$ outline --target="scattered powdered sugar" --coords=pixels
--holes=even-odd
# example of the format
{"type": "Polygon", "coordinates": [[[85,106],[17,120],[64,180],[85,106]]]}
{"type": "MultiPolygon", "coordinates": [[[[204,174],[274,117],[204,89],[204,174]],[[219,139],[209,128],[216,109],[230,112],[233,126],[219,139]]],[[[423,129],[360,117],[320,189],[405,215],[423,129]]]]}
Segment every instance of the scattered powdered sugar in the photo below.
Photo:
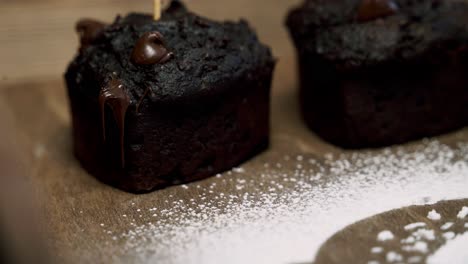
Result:
{"type": "Polygon", "coordinates": [[[401,240],[400,242],[403,244],[410,244],[415,242],[416,240],[417,239],[413,236],[410,236],[406,238],[401,240]]]}
{"type": "Polygon", "coordinates": [[[387,253],[386,258],[387,262],[391,263],[398,262],[402,261],[403,259],[402,255],[399,254],[395,252],[391,251],[387,253]]]}
{"type": "Polygon", "coordinates": [[[427,253],[428,251],[428,246],[427,242],[422,241],[418,241],[412,245],[407,245],[402,247],[403,250],[409,252],[414,252],[427,253]]]}
{"type": "Polygon", "coordinates": [[[421,256],[412,256],[408,258],[407,261],[407,262],[411,264],[414,263],[421,263],[423,259],[421,256]]]}
{"type": "Polygon", "coordinates": [[[428,240],[430,241],[435,240],[435,234],[434,230],[422,229],[420,229],[412,233],[412,235],[415,239],[416,240],[422,240],[420,239],[428,240]]]}
{"type": "Polygon", "coordinates": [[[371,249],[371,253],[374,254],[378,254],[383,252],[383,248],[381,247],[372,247],[371,249]]]}
{"type": "Polygon", "coordinates": [[[455,233],[450,231],[448,232],[446,232],[441,235],[447,240],[450,240],[454,238],[455,237],[455,233]]]}
{"type": "Polygon", "coordinates": [[[468,207],[466,206],[464,206],[457,215],[458,218],[461,219],[466,218],[464,217],[468,216],[468,207]]]}
{"type": "MultiPolygon", "coordinates": [[[[213,182],[208,188],[194,183],[180,189],[195,188],[200,195],[180,200],[173,197],[166,198],[167,207],[150,213],[156,215],[151,222],[136,224],[130,221],[127,232],[117,235],[118,241],[124,245],[121,256],[137,256],[145,263],[288,263],[312,261],[320,246],[337,231],[359,220],[393,209],[411,205],[431,204],[441,200],[466,198],[468,167],[468,144],[460,144],[456,147],[451,147],[432,140],[410,151],[402,147],[387,149],[378,152],[349,154],[336,157],[331,154],[325,156],[325,162],[315,160],[312,155],[302,154],[288,159],[283,162],[265,163],[262,170],[236,169],[237,173],[233,173],[214,178],[213,182]],[[232,186],[232,190],[226,190],[226,186],[232,186]]],[[[411,233],[416,241],[434,239],[434,231],[421,228],[411,233]]],[[[403,257],[396,252],[389,252],[385,255],[388,262],[399,262],[403,257]]],[[[394,235],[386,232],[380,237],[384,240],[394,235]]],[[[417,252],[425,249],[421,242],[416,248],[417,252]]],[[[142,209],[142,214],[147,214],[146,209],[142,209]]],[[[128,217],[120,220],[131,221],[128,217]]]]}
{"type": "Polygon", "coordinates": [[[237,173],[245,173],[245,169],[240,167],[235,167],[237,168],[233,168],[232,170],[237,173]]]}
{"type": "Polygon", "coordinates": [[[427,218],[434,221],[439,221],[441,219],[441,215],[434,209],[429,212],[428,213],[427,218]]]}
{"type": "Polygon", "coordinates": [[[429,264],[444,264],[448,263],[453,264],[466,264],[468,261],[468,252],[467,248],[468,242],[468,232],[465,233],[454,238],[454,239],[449,241],[437,251],[432,255],[428,257],[427,262],[429,264]]]}
{"type": "Polygon", "coordinates": [[[412,230],[420,227],[425,227],[426,225],[426,223],[422,222],[415,222],[417,223],[412,223],[405,226],[404,229],[408,231],[408,230],[412,230]]]}
{"type": "Polygon", "coordinates": [[[451,228],[454,224],[453,222],[448,222],[444,224],[439,228],[442,230],[447,230],[451,228]]]}
{"type": "Polygon", "coordinates": [[[394,236],[392,232],[388,230],[383,230],[385,231],[381,231],[377,236],[377,240],[380,241],[384,241],[391,240],[395,237],[394,236]]]}

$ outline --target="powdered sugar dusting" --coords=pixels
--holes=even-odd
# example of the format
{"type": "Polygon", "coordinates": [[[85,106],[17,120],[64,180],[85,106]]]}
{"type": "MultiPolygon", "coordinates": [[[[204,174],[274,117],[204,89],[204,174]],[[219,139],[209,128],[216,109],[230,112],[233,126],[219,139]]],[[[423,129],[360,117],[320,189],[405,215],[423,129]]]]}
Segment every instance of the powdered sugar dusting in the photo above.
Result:
{"type": "Polygon", "coordinates": [[[446,232],[442,234],[443,236],[446,240],[450,240],[454,238],[455,237],[455,233],[450,231],[448,232],[446,232]]]}
{"type": "MultiPolygon", "coordinates": [[[[311,261],[322,244],[334,233],[354,222],[388,210],[416,204],[427,204],[446,199],[466,198],[468,167],[468,144],[459,144],[456,149],[432,140],[411,152],[402,148],[386,149],[377,153],[343,155],[339,157],[327,154],[323,163],[306,154],[291,155],[281,163],[265,163],[262,170],[250,171],[248,167],[235,169],[233,173],[217,177],[209,187],[190,184],[180,189],[195,188],[199,196],[180,200],[170,197],[165,201],[169,208],[150,212],[142,208],[142,214],[147,213],[155,214],[154,220],[148,223],[129,226],[128,231],[117,236],[124,245],[123,255],[138,255],[144,262],[171,263],[288,263],[311,261]],[[232,190],[226,191],[226,186],[232,186],[232,190]],[[244,177],[253,173],[256,177],[244,177]],[[218,186],[224,184],[223,192],[218,186]]],[[[398,262],[402,256],[395,252],[388,252],[386,257],[389,262],[398,262]]],[[[431,236],[418,229],[413,236],[431,236]]],[[[424,245],[419,243],[416,250],[424,250],[424,245]]]]}
{"type": "Polygon", "coordinates": [[[439,221],[441,219],[441,215],[435,210],[434,209],[429,212],[428,213],[427,218],[434,221],[439,221]]]}
{"type": "Polygon", "coordinates": [[[371,253],[376,254],[382,253],[383,252],[383,248],[381,247],[375,247],[371,248],[371,253]]]}
{"type": "Polygon", "coordinates": [[[451,228],[454,224],[453,222],[448,222],[444,224],[439,228],[442,230],[447,230],[451,228]]]}
{"type": "Polygon", "coordinates": [[[452,240],[447,242],[445,245],[427,259],[427,264],[444,264],[448,263],[455,264],[466,264],[468,260],[468,252],[467,248],[468,242],[468,232],[458,236],[452,240]]]}
{"type": "Polygon", "coordinates": [[[427,242],[422,241],[418,241],[412,245],[407,245],[402,247],[403,250],[409,252],[414,252],[427,253],[428,251],[428,246],[427,242]]]}
{"type": "Polygon", "coordinates": [[[407,230],[412,230],[417,228],[426,226],[426,223],[422,222],[415,222],[417,223],[412,223],[405,226],[404,229],[407,230]]]}
{"type": "Polygon", "coordinates": [[[411,264],[414,263],[421,263],[421,262],[423,258],[420,256],[412,256],[408,258],[407,262],[411,264]]]}
{"type": "Polygon", "coordinates": [[[402,261],[403,259],[403,257],[399,254],[395,252],[391,251],[387,253],[386,258],[387,262],[391,263],[398,262],[402,261]]]}
{"type": "Polygon", "coordinates": [[[380,241],[384,241],[391,240],[395,237],[394,236],[392,232],[388,230],[383,230],[385,231],[381,231],[377,236],[377,240],[380,241]]]}
{"type": "Polygon", "coordinates": [[[468,207],[466,206],[464,206],[457,215],[458,218],[461,219],[466,218],[464,217],[468,216],[468,207]]]}

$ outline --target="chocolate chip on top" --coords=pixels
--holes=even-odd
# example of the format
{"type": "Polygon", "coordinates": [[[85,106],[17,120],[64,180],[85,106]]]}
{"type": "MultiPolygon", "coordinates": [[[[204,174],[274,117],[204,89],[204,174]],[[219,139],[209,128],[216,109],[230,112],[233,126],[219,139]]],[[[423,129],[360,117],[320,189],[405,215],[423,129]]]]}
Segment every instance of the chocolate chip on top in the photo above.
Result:
{"type": "Polygon", "coordinates": [[[150,65],[158,63],[164,63],[173,57],[173,53],[168,50],[165,45],[162,34],[156,31],[144,33],[137,42],[132,53],[131,58],[132,62],[136,64],[143,65],[150,65]]]}
{"type": "Polygon", "coordinates": [[[394,14],[399,10],[398,6],[394,0],[362,0],[360,7],[358,8],[357,19],[360,22],[364,22],[384,17],[389,16],[394,14]]]}
{"type": "Polygon", "coordinates": [[[106,25],[106,24],[96,20],[90,19],[81,19],[76,25],[76,30],[80,36],[81,49],[82,48],[86,48],[102,31],[106,25]]]}

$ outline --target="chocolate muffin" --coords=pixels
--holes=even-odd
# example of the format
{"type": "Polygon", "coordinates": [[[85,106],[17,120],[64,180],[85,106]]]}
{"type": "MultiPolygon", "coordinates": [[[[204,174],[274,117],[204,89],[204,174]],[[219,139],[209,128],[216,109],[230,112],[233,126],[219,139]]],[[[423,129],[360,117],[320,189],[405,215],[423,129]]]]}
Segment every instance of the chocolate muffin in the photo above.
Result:
{"type": "Polygon", "coordinates": [[[290,13],[287,19],[287,24],[297,49],[300,72],[300,98],[303,117],[308,126],[323,138],[339,146],[347,148],[379,147],[440,134],[468,125],[468,0],[443,1],[435,0],[307,0],[304,4],[290,13]]]}
{"type": "Polygon", "coordinates": [[[245,21],[219,23],[190,13],[179,1],[173,1],[160,20],[154,21],[151,15],[131,14],[125,17],[118,17],[110,26],[94,20],[83,20],[78,23],[77,29],[81,36],[80,52],[70,65],[65,75],[72,115],[74,154],[88,172],[104,182],[131,192],[145,192],[175,184],[202,179],[231,168],[248,159],[266,148],[269,141],[269,101],[271,81],[275,62],[269,48],[259,42],[255,34],[245,21]]]}

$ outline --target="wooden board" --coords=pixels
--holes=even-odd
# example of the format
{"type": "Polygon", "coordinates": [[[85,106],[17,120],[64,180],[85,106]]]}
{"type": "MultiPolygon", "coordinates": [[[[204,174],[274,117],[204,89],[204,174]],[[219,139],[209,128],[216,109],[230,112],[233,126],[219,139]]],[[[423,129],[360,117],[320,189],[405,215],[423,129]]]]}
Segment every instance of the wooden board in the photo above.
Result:
{"type": "MultiPolygon", "coordinates": [[[[50,247],[49,256],[59,263],[146,263],[145,257],[140,256],[136,248],[128,248],[126,239],[112,240],[113,234],[124,234],[136,227],[155,220],[149,208],[157,207],[159,212],[171,209],[170,201],[197,199],[200,195],[198,186],[205,190],[214,184],[218,185],[215,194],[207,194],[206,198],[222,191],[225,195],[240,195],[236,188],[239,178],[250,183],[241,193],[262,193],[264,189],[255,184],[269,180],[257,178],[265,170],[264,163],[273,164],[284,162],[284,155],[296,156],[300,155],[324,164],[326,153],[340,154],[342,151],[319,140],[302,125],[298,116],[294,89],[280,89],[281,82],[276,82],[273,109],[272,145],[268,151],[243,165],[244,169],[250,173],[238,175],[225,174],[229,181],[216,177],[188,185],[186,190],[179,187],[170,188],[143,195],[135,195],[123,192],[102,184],[83,171],[72,155],[68,110],[62,81],[49,81],[51,82],[18,84],[1,91],[1,96],[16,121],[15,135],[21,138],[22,149],[28,151],[24,159],[30,161],[32,181],[35,191],[39,193],[39,206],[42,210],[42,219],[46,228],[45,235],[50,247]],[[126,220],[133,219],[133,223],[126,220]]],[[[366,227],[351,227],[344,231],[344,235],[336,235],[320,251],[318,263],[340,263],[352,255],[352,259],[361,260],[368,260],[368,250],[375,241],[375,231],[381,229],[398,228],[412,221],[420,221],[425,218],[424,213],[412,213],[410,209],[393,212],[391,222],[385,217],[375,217],[365,221],[371,222],[373,229],[364,235],[361,229],[366,227]],[[353,237],[361,240],[357,251],[349,249],[353,237]],[[335,245],[327,250],[329,243],[335,245]],[[330,261],[330,256],[337,261],[330,261]]],[[[441,142],[452,144],[459,142],[467,142],[468,131],[464,130],[440,138],[441,142]]],[[[444,204],[443,211],[452,211],[451,216],[459,209],[461,204],[468,205],[468,200],[444,204]]],[[[416,149],[423,143],[418,142],[405,146],[404,150],[416,149]]],[[[286,166],[278,170],[290,175],[295,168],[286,166]]],[[[332,174],[325,176],[327,182],[336,180],[332,174]]],[[[354,153],[348,151],[346,155],[354,153]]]]}
{"type": "MultiPolygon", "coordinates": [[[[22,172],[32,183],[32,195],[36,201],[34,205],[39,208],[38,221],[43,228],[42,236],[23,232],[22,237],[29,237],[30,243],[46,241],[48,259],[60,263],[171,263],[170,252],[157,261],[150,258],[152,252],[147,248],[165,243],[166,237],[155,235],[155,239],[146,237],[149,233],[144,233],[141,238],[124,236],[149,222],[170,223],[178,218],[163,212],[175,212],[173,204],[180,200],[189,205],[177,215],[182,216],[202,202],[200,190],[214,189],[214,193],[206,192],[202,198],[215,201],[220,200],[219,195],[242,197],[246,193],[252,194],[252,201],[261,200],[261,194],[269,192],[267,183],[283,175],[294,175],[296,163],[285,162],[286,157],[299,157],[316,162],[323,168],[328,168],[327,154],[351,156],[363,152],[343,151],[322,141],[309,131],[300,120],[297,102],[296,76],[294,51],[282,24],[287,8],[295,3],[279,0],[243,1],[190,1],[190,5],[207,16],[217,18],[246,16],[252,22],[264,42],[271,44],[279,61],[274,80],[272,102],[272,140],[270,149],[242,166],[245,173],[228,172],[223,175],[188,185],[184,188],[179,186],[143,195],[135,195],[123,192],[102,184],[83,171],[72,155],[70,132],[70,121],[65,91],[61,77],[66,62],[70,60],[76,47],[76,37],[72,31],[73,23],[80,16],[104,17],[107,21],[119,10],[143,10],[149,6],[147,1],[75,1],[21,1],[9,1],[0,7],[0,30],[8,34],[0,34],[2,62],[0,70],[4,76],[0,84],[0,109],[3,115],[10,116],[10,123],[4,124],[3,131],[10,131],[9,135],[2,138],[15,138],[19,143],[10,145],[22,153],[12,155],[21,157],[27,169],[22,172]],[[275,166],[275,175],[266,173],[269,169],[264,165],[275,166]],[[242,189],[238,190],[239,182],[247,182],[242,189]],[[31,36],[37,38],[38,42],[28,41],[31,36]],[[152,209],[157,208],[156,220],[152,209]],[[45,23],[35,23],[45,18],[45,23]]],[[[429,207],[415,207],[402,209],[366,219],[347,228],[333,236],[321,248],[317,256],[317,263],[342,263],[344,259],[363,263],[371,259],[368,251],[375,243],[375,233],[383,229],[399,230],[409,222],[426,221],[425,214],[429,207]]],[[[468,200],[458,200],[432,206],[446,215],[446,219],[452,219],[462,205],[468,205],[468,200]]],[[[439,137],[439,141],[450,146],[468,142],[467,129],[439,137]]],[[[427,143],[420,141],[404,145],[400,151],[416,151],[427,143]]],[[[324,174],[322,184],[341,181],[334,173],[324,174]]],[[[440,239],[430,246],[430,254],[443,244],[440,239]]],[[[292,190],[287,188],[274,190],[280,196],[292,190]]],[[[209,215],[205,221],[208,225],[217,215],[209,215]]],[[[4,200],[11,201],[14,191],[10,191],[4,200]]],[[[318,166],[309,166],[309,173],[314,174],[318,166]]],[[[385,150],[374,150],[369,153],[379,155],[385,150]]],[[[12,227],[13,236],[22,235],[17,230],[12,227]]],[[[463,229],[458,222],[457,232],[462,233],[463,229]]],[[[18,200],[27,200],[27,196],[22,194],[18,200]]],[[[467,157],[461,157],[461,162],[468,163],[467,157]]],[[[9,189],[12,185],[2,184],[2,188],[9,189]]],[[[396,153],[399,148],[395,147],[389,150],[396,153]]],[[[383,255],[377,259],[385,263],[383,255]]]]}

